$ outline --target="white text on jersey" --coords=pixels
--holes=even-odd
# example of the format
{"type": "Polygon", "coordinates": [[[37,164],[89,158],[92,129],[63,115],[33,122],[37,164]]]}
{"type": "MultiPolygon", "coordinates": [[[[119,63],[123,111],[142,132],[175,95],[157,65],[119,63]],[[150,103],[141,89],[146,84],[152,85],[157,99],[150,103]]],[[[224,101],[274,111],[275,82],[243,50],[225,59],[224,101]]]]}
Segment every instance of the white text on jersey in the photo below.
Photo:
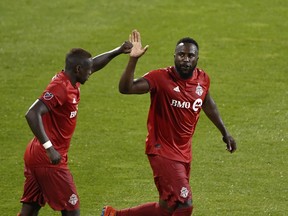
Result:
{"type": "MultiPolygon", "coordinates": [[[[189,109],[191,108],[191,103],[186,101],[180,101],[173,99],[172,100],[172,101],[170,105],[175,107],[189,109]]],[[[202,99],[198,98],[199,99],[196,99],[192,105],[192,107],[193,111],[197,112],[201,107],[203,103],[202,99]]]]}
{"type": "Polygon", "coordinates": [[[70,118],[72,118],[76,117],[77,113],[77,111],[72,111],[70,114],[70,118]]]}

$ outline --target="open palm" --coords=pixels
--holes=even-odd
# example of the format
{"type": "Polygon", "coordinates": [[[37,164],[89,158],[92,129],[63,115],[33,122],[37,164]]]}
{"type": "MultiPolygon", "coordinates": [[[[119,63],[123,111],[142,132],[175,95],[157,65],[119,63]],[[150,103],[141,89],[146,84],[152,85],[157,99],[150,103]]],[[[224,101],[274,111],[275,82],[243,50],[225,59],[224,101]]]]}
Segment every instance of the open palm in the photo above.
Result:
{"type": "Polygon", "coordinates": [[[141,43],[141,39],[140,32],[136,31],[138,30],[133,30],[131,34],[129,36],[129,40],[133,45],[132,50],[131,48],[130,56],[133,57],[140,57],[145,53],[148,48],[148,45],[147,45],[143,48],[141,43]]]}

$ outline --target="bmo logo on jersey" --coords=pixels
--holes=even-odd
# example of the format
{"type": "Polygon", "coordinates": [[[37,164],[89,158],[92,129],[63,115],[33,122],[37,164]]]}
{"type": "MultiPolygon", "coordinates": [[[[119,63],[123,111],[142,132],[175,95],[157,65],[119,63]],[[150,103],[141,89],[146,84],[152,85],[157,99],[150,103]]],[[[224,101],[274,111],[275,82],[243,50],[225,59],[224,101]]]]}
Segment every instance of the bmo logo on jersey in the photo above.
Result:
{"type": "MultiPolygon", "coordinates": [[[[76,107],[76,111],[71,111],[70,115],[70,119],[73,118],[75,118],[77,114],[78,108],[78,104],[76,104],[76,106],[72,108],[75,109],[76,107]]],[[[74,100],[76,103],[76,99],[74,97],[73,102],[74,104],[74,100]]]]}
{"type": "Polygon", "coordinates": [[[182,101],[184,102],[172,99],[171,106],[174,106],[175,107],[188,109],[192,108],[193,110],[193,111],[197,112],[201,107],[203,103],[202,99],[198,98],[199,99],[196,99],[192,105],[192,107],[190,102],[182,101]]]}
{"type": "Polygon", "coordinates": [[[77,111],[72,111],[70,114],[70,119],[76,117],[77,113],[77,111]]]}

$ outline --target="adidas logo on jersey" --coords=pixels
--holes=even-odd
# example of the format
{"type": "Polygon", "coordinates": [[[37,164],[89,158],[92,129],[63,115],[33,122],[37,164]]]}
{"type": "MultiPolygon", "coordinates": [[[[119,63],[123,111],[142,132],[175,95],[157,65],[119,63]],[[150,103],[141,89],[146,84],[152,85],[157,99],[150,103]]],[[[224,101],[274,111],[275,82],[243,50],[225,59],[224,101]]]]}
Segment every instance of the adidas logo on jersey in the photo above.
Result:
{"type": "Polygon", "coordinates": [[[175,92],[180,92],[179,86],[178,86],[173,89],[175,92]]]}

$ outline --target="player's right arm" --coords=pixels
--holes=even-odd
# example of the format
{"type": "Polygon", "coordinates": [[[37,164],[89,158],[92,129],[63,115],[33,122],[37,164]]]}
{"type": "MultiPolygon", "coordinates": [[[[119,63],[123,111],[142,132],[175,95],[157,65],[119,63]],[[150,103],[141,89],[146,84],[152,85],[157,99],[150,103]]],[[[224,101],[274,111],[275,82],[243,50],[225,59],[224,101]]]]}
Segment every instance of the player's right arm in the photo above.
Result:
{"type": "MultiPolygon", "coordinates": [[[[41,100],[37,99],[32,105],[27,112],[25,116],[26,119],[30,128],[33,133],[42,144],[46,143],[49,139],[45,131],[42,120],[42,115],[43,115],[49,111],[47,107],[41,100]]],[[[61,155],[54,149],[53,144],[52,146],[46,149],[47,154],[52,164],[57,164],[59,163],[61,159],[61,155]]]]}
{"type": "Polygon", "coordinates": [[[129,37],[129,41],[133,44],[133,46],[130,53],[130,57],[127,65],[120,79],[119,84],[119,91],[123,94],[140,94],[147,93],[149,90],[149,84],[147,80],[143,78],[134,79],[134,74],[136,66],[137,63],[139,58],[147,51],[148,47],[148,45],[147,45],[143,48],[141,43],[141,39],[140,34],[137,30],[133,30],[129,37]]]}
{"type": "Polygon", "coordinates": [[[119,55],[123,53],[127,54],[128,52],[129,54],[132,47],[132,46],[131,42],[127,41],[125,41],[121,46],[116,48],[112,50],[98,55],[92,58],[92,73],[93,73],[100,70],[104,67],[114,58],[119,55]]]}

